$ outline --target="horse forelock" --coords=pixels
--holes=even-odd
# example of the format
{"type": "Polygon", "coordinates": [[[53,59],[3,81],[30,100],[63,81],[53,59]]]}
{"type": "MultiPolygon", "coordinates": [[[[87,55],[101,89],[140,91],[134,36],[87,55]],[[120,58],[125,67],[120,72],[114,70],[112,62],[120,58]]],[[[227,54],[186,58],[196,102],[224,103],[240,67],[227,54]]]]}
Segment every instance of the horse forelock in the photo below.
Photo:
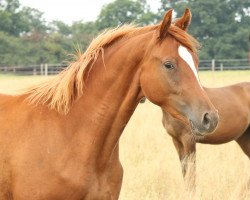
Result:
{"type": "MultiPolygon", "coordinates": [[[[26,91],[25,94],[29,94],[27,98],[29,102],[36,105],[41,104],[47,105],[51,109],[53,109],[63,114],[67,114],[68,113],[73,102],[77,99],[82,96],[84,84],[84,77],[86,73],[89,73],[98,57],[101,53],[102,59],[104,56],[104,50],[119,40],[125,37],[133,37],[134,35],[157,29],[160,25],[154,25],[143,27],[137,27],[133,25],[125,25],[118,28],[107,30],[102,33],[91,42],[85,53],[78,52],[75,61],[71,62],[66,69],[51,79],[44,83],[35,86],[26,91]]],[[[168,31],[175,39],[191,50],[195,52],[198,44],[195,39],[184,31],[172,25],[168,31]]]]}
{"type": "Polygon", "coordinates": [[[172,24],[168,31],[171,36],[172,36],[179,42],[184,46],[186,47],[196,54],[199,48],[200,48],[200,44],[199,43],[193,36],[189,34],[185,31],[181,29],[173,24],[172,24]]]}

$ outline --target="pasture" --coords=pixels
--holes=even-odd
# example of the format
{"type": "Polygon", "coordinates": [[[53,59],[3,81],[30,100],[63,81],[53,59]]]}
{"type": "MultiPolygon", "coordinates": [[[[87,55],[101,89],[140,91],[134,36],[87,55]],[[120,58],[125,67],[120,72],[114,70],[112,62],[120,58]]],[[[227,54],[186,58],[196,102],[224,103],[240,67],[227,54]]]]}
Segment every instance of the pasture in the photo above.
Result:
{"type": "MultiPolygon", "coordinates": [[[[170,138],[166,133],[161,123],[162,114],[159,108],[147,101],[145,104],[140,104],[132,117],[121,138],[120,142],[121,146],[120,151],[121,160],[124,170],[124,175],[121,193],[120,200],[179,200],[192,199],[184,191],[184,183],[182,178],[181,169],[177,154],[170,138]]],[[[224,145],[206,145],[198,144],[197,149],[197,190],[196,199],[209,200],[233,200],[250,199],[250,193],[247,187],[247,182],[250,177],[250,164],[249,160],[243,153],[236,143],[232,142],[224,145]]],[[[204,86],[211,87],[217,87],[244,81],[250,81],[250,71],[225,71],[223,72],[200,72],[200,79],[204,86]]],[[[31,85],[52,77],[0,75],[0,93],[14,94],[31,85]]]]}

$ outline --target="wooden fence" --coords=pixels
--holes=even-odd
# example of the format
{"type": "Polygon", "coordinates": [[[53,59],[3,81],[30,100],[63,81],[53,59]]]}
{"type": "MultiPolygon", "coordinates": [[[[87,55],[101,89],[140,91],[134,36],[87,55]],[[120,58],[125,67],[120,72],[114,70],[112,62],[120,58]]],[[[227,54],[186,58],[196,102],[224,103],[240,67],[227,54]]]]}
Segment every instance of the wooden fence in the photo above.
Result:
{"type": "Polygon", "coordinates": [[[65,64],[41,64],[39,65],[35,65],[17,66],[7,66],[1,67],[0,65],[0,73],[2,74],[6,73],[7,74],[26,75],[42,75],[46,76],[49,75],[53,75],[57,74],[68,66],[64,65],[65,64]]]}
{"type": "MultiPolygon", "coordinates": [[[[4,73],[8,74],[13,73],[11,74],[24,75],[43,75],[45,76],[50,75],[54,75],[58,73],[67,67],[65,64],[39,64],[41,65],[36,65],[16,66],[0,66],[0,74],[4,74],[4,73]]],[[[250,70],[250,61],[247,59],[230,59],[216,60],[212,59],[214,60],[201,60],[199,64],[199,70],[202,71],[215,71],[234,70],[250,70]]]]}
{"type": "Polygon", "coordinates": [[[218,60],[212,59],[214,60],[201,60],[199,64],[199,70],[203,71],[205,70],[216,71],[233,70],[250,70],[250,60],[246,59],[222,59],[218,60]]]}

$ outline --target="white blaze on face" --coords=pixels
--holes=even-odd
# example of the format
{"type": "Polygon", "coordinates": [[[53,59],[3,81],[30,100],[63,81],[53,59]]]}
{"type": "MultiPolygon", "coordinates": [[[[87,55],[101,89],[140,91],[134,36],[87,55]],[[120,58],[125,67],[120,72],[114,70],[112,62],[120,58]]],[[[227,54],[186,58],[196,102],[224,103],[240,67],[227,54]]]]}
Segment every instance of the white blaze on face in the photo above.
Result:
{"type": "Polygon", "coordinates": [[[193,58],[189,51],[187,50],[188,49],[180,45],[178,49],[178,52],[181,58],[186,62],[193,72],[197,80],[200,85],[201,87],[201,85],[198,75],[194,62],[193,58]]]}

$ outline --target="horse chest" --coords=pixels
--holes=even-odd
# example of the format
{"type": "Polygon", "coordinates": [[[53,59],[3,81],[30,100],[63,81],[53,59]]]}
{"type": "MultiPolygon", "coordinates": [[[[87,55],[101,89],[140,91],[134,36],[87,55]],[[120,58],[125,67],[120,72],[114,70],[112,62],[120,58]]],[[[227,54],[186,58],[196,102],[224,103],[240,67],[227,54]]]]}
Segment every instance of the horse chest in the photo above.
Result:
{"type": "Polygon", "coordinates": [[[71,174],[68,178],[66,175],[59,174],[55,176],[51,177],[36,177],[35,179],[26,181],[22,180],[18,181],[13,189],[12,195],[14,199],[35,199],[40,200],[44,199],[51,200],[95,200],[93,199],[100,200],[111,200],[111,191],[110,191],[106,176],[104,174],[99,177],[95,174],[89,175],[85,177],[81,177],[82,175],[80,172],[80,176],[75,174],[71,174]],[[47,181],[42,181],[42,179],[47,181]],[[24,184],[28,182],[28,184],[24,184]]]}
{"type": "Polygon", "coordinates": [[[64,189],[69,187],[70,186],[72,188],[71,193],[77,196],[74,198],[69,198],[73,200],[75,199],[94,200],[92,199],[101,200],[107,200],[112,199],[112,191],[110,190],[109,179],[109,173],[105,172],[97,174],[92,172],[84,173],[86,175],[80,175],[72,176],[69,178],[67,178],[66,185],[65,183],[64,189]],[[78,177],[83,177],[80,179],[76,177],[78,177]]]}

